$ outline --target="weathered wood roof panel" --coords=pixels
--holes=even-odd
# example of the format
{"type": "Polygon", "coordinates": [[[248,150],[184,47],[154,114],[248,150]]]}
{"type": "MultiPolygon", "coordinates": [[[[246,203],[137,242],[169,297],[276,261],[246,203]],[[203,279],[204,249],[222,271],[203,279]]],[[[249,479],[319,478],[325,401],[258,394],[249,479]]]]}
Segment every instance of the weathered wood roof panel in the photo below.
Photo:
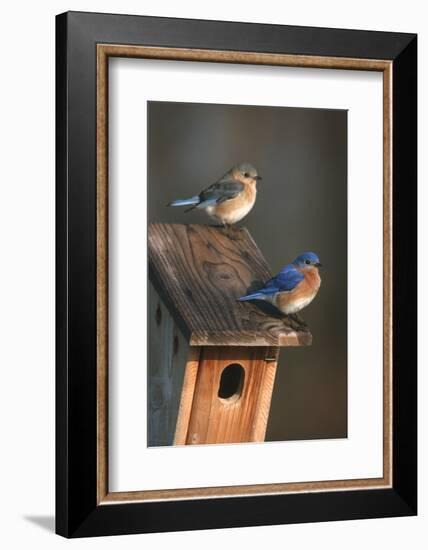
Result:
{"type": "Polygon", "coordinates": [[[246,228],[231,228],[227,233],[223,228],[203,225],[163,224],[150,224],[148,234],[150,273],[151,280],[192,345],[298,346],[311,344],[311,335],[306,325],[299,320],[281,316],[272,311],[263,311],[254,303],[243,303],[236,301],[250,289],[258,288],[272,276],[266,262],[246,228]]]}

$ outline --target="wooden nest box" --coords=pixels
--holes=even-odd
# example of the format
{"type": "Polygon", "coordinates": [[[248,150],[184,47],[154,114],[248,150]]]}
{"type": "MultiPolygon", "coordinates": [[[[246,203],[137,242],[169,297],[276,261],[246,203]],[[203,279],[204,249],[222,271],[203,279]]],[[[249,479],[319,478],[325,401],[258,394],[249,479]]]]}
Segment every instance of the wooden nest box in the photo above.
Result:
{"type": "Polygon", "coordinates": [[[311,344],[311,333],[301,321],[279,316],[273,311],[264,311],[256,304],[236,301],[250,290],[261,287],[271,276],[266,261],[247,230],[234,228],[226,232],[221,228],[201,225],[149,224],[149,345],[148,390],[149,412],[148,435],[149,446],[264,441],[280,346],[298,346],[311,344]]]}

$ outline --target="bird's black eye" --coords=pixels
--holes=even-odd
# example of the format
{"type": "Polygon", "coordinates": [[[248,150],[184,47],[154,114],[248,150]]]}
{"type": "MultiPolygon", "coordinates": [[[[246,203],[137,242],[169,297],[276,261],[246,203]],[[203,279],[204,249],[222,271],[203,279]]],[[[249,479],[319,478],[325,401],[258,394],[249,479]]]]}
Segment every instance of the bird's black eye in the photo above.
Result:
{"type": "Polygon", "coordinates": [[[308,258],[306,261],[305,259],[305,263],[308,265],[312,263],[311,262],[308,258]]]}
{"type": "Polygon", "coordinates": [[[244,175],[244,177],[248,178],[249,177],[249,173],[245,172],[244,175]]]}

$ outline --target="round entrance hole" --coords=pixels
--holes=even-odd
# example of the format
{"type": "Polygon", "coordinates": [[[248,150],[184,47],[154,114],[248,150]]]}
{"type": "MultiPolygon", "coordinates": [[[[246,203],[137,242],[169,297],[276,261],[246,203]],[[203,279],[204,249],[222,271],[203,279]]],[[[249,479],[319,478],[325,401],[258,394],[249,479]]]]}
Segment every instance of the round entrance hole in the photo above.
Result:
{"type": "Polygon", "coordinates": [[[244,385],[245,371],[243,367],[236,362],[225,367],[221,375],[218,391],[218,396],[220,399],[233,400],[233,401],[239,398],[242,392],[243,386],[244,385]]]}

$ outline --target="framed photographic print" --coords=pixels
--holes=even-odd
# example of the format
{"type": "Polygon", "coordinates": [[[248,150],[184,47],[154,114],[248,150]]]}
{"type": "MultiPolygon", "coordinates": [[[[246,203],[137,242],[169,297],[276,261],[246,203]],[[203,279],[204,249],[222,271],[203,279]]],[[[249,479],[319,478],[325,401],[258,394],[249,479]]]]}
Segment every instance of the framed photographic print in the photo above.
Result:
{"type": "Polygon", "coordinates": [[[57,16],[57,429],[57,533],[70,537],[415,515],[417,510],[416,441],[416,35],[407,34],[68,12],[57,16]]]}

